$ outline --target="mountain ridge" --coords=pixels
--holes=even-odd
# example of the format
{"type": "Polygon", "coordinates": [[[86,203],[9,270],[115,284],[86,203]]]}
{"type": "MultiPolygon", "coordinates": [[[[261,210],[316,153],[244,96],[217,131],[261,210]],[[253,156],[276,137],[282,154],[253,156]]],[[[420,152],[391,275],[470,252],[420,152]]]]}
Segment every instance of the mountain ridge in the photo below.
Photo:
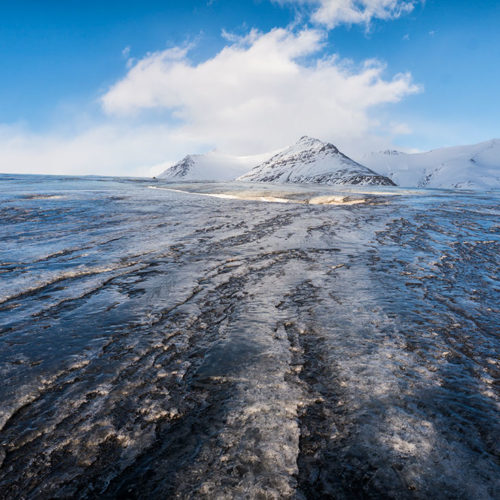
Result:
{"type": "Polygon", "coordinates": [[[392,179],[397,185],[408,187],[446,188],[467,189],[483,189],[500,188],[500,139],[495,138],[477,144],[437,148],[426,152],[416,153],[409,153],[387,154],[387,151],[363,155],[360,160],[369,167],[392,179]]]}
{"type": "Polygon", "coordinates": [[[279,151],[251,156],[233,156],[215,151],[203,154],[190,154],[164,171],[159,178],[169,181],[229,181],[272,182],[317,183],[321,184],[396,185],[412,187],[479,189],[500,188],[500,139],[496,138],[471,145],[446,147],[418,153],[407,153],[393,149],[365,154],[359,157],[357,161],[341,152],[335,145],[307,136],[302,136],[295,144],[279,151]]]}

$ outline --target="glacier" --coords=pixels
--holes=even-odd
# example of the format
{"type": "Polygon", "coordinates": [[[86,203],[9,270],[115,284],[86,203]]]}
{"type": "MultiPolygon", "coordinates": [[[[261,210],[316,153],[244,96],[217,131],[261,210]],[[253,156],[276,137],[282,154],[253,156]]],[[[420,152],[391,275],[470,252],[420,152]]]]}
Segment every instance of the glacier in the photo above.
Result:
{"type": "Polygon", "coordinates": [[[500,193],[373,186],[257,183],[171,183],[163,180],[0,175],[0,374],[0,498],[292,498],[495,499],[500,487],[499,436],[499,317],[500,193]]]}

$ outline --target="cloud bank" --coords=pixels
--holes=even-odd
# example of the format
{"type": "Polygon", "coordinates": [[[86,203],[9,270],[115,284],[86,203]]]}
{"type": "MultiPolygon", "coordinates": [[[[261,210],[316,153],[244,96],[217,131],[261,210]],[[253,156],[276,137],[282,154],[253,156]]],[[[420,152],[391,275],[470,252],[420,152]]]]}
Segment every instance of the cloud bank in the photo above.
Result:
{"type": "Polygon", "coordinates": [[[149,176],[156,175],[162,169],[154,165],[172,163],[184,155],[187,148],[197,146],[176,136],[169,126],[161,125],[136,125],[113,123],[103,123],[70,135],[49,132],[45,134],[37,134],[23,128],[11,126],[0,126],[0,172],[25,174],[82,175],[149,176]]]}
{"type": "Polygon", "coordinates": [[[324,32],[308,28],[296,33],[286,29],[275,29],[267,33],[252,32],[246,37],[236,39],[212,58],[199,64],[190,63],[188,49],[171,49],[151,54],[136,63],[122,80],[116,83],[102,98],[103,109],[111,116],[137,116],[148,110],[166,109],[179,122],[178,131],[184,137],[193,140],[201,138],[229,152],[238,153],[261,152],[288,144],[304,134],[340,141],[350,138],[360,138],[377,125],[368,112],[375,106],[398,102],[405,96],[420,90],[412,82],[410,74],[399,74],[389,79],[383,79],[384,65],[377,61],[371,60],[356,68],[334,56],[323,57],[324,32]]]}

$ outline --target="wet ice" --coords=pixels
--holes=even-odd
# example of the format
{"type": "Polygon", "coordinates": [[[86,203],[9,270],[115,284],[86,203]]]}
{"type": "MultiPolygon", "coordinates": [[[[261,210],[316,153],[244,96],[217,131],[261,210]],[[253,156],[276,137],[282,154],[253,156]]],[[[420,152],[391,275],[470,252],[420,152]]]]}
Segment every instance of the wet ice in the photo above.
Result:
{"type": "Polygon", "coordinates": [[[173,186],[123,179],[36,178],[2,177],[0,244],[0,346],[1,372],[0,491],[4,497],[207,497],[291,497],[494,498],[499,487],[498,408],[498,257],[499,253],[498,195],[425,190],[322,188],[318,186],[242,186],[237,184],[173,186]]]}

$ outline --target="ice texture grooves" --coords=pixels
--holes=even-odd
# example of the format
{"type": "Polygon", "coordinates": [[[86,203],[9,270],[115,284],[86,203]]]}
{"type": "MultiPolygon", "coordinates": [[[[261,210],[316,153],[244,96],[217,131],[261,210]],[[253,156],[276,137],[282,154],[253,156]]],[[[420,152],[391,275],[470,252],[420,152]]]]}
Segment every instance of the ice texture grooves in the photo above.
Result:
{"type": "MultiPolygon", "coordinates": [[[[148,188],[150,182],[121,179],[47,178],[0,176],[0,375],[0,498],[342,498],[498,499],[500,471],[499,426],[499,196],[447,191],[376,192],[357,204],[320,205],[301,203],[299,193],[291,188],[290,203],[270,203],[148,188]]],[[[224,193],[240,189],[227,183],[224,193]]]]}

